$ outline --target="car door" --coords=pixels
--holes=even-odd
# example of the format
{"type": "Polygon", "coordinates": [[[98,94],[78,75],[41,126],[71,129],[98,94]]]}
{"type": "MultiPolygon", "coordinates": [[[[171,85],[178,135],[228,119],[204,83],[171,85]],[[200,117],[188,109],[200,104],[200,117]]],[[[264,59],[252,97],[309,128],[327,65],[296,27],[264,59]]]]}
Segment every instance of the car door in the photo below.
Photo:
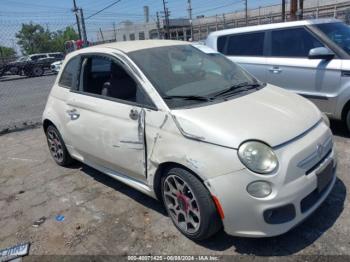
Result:
{"type": "Polygon", "coordinates": [[[258,32],[253,32],[237,34],[230,35],[226,36],[222,36],[218,38],[218,51],[223,53],[232,61],[237,63],[262,82],[266,82],[267,78],[266,65],[266,58],[264,57],[265,35],[265,31],[260,31],[258,32]]]}
{"type": "Polygon", "coordinates": [[[84,56],[82,66],[79,89],[72,91],[67,102],[67,114],[70,118],[67,128],[75,154],[83,161],[93,166],[102,167],[120,174],[130,176],[140,180],[145,180],[145,141],[144,137],[145,125],[145,107],[151,107],[151,102],[133,76],[130,70],[126,68],[121,62],[112,57],[97,54],[84,56]]]}
{"type": "Polygon", "coordinates": [[[268,32],[269,44],[269,57],[265,60],[268,66],[267,70],[268,76],[267,82],[287,89],[302,95],[312,101],[324,112],[329,113],[334,111],[333,105],[329,101],[336,93],[341,76],[341,60],[337,59],[333,59],[328,61],[319,59],[308,59],[309,50],[319,47],[326,47],[323,43],[305,27],[297,27],[295,28],[279,29],[268,32]]]}

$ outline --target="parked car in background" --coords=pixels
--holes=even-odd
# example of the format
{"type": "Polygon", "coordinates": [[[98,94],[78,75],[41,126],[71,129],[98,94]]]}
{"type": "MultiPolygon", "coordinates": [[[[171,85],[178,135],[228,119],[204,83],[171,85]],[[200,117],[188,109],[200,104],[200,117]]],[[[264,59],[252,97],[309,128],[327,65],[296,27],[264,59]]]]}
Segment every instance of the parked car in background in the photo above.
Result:
{"type": "Polygon", "coordinates": [[[223,30],[211,33],[206,40],[206,45],[214,48],[242,66],[260,80],[291,90],[311,100],[324,112],[331,118],[344,120],[350,132],[350,27],[338,20],[332,19],[320,19],[318,20],[310,20],[254,26],[223,30]]]}
{"type": "Polygon", "coordinates": [[[56,61],[64,59],[63,53],[57,52],[53,53],[49,53],[35,54],[18,58],[16,61],[8,63],[4,66],[3,73],[9,72],[10,74],[17,75],[35,76],[39,76],[43,75],[45,71],[51,68],[51,64],[56,61]]]}
{"type": "Polygon", "coordinates": [[[57,61],[51,64],[50,69],[51,67],[51,71],[57,74],[60,70],[63,62],[63,60],[59,60],[61,61],[57,61]]]}
{"type": "Polygon", "coordinates": [[[267,237],[281,234],[288,231],[306,218],[326,199],[336,180],[336,163],[331,132],[318,108],[314,104],[300,96],[271,85],[260,82],[227,58],[210,48],[181,41],[153,40],[112,43],[83,49],[68,54],[52,88],[43,115],[43,125],[51,155],[58,165],[66,166],[76,159],[152,197],[162,200],[173,223],[187,237],[197,240],[208,238],[217,232],[222,226],[228,234],[253,237],[267,237]]]}

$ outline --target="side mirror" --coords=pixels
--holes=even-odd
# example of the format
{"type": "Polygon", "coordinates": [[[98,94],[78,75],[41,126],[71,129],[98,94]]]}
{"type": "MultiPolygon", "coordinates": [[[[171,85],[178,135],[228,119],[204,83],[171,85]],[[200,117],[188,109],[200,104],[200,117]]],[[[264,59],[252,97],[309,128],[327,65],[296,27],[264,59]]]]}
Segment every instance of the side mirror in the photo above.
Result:
{"type": "Polygon", "coordinates": [[[318,59],[331,60],[335,57],[335,53],[334,53],[330,50],[328,48],[322,47],[317,47],[319,48],[314,48],[310,50],[308,57],[310,59],[318,59]]]}

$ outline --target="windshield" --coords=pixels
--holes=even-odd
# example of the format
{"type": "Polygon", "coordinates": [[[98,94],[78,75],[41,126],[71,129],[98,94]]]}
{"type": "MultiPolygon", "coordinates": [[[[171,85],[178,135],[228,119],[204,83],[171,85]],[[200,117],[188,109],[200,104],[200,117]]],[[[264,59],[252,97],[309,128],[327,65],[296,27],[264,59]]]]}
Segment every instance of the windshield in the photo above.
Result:
{"type": "Polygon", "coordinates": [[[149,79],[163,98],[170,108],[174,108],[179,107],[206,102],[209,98],[213,98],[214,94],[221,94],[235,86],[240,87],[247,85],[257,84],[257,81],[235,64],[222,55],[213,51],[210,52],[208,47],[202,51],[190,45],[173,45],[175,46],[160,47],[140,50],[129,53],[130,58],[135,62],[149,79]]]}
{"type": "Polygon", "coordinates": [[[21,57],[16,60],[16,62],[22,62],[27,60],[28,58],[26,55],[25,57],[21,57]]]}
{"type": "Polygon", "coordinates": [[[335,22],[337,23],[328,23],[316,25],[316,27],[320,29],[329,38],[341,48],[350,55],[350,27],[345,24],[340,22],[335,22]]]}

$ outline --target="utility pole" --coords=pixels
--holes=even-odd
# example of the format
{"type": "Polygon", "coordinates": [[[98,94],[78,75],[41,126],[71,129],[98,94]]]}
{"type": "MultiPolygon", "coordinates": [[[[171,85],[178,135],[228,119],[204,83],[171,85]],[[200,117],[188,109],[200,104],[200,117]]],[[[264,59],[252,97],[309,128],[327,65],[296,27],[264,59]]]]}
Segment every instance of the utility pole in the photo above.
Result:
{"type": "Polygon", "coordinates": [[[286,1],[284,0],[282,0],[282,22],[285,22],[286,20],[286,15],[285,17],[286,9],[285,10],[286,1]]]}
{"type": "Polygon", "coordinates": [[[297,13],[298,3],[297,1],[299,0],[291,0],[290,3],[290,17],[292,21],[294,21],[297,19],[297,15],[296,17],[297,13]]]}
{"type": "Polygon", "coordinates": [[[79,8],[80,14],[81,26],[81,30],[84,43],[85,46],[87,43],[87,34],[86,30],[84,17],[83,13],[83,9],[81,8],[79,8]]]}
{"type": "Polygon", "coordinates": [[[104,37],[101,27],[99,29],[101,37],[103,42],[105,41],[104,38],[104,37]]]}
{"type": "Polygon", "coordinates": [[[81,31],[80,27],[80,23],[79,18],[77,5],[76,4],[76,0],[73,0],[73,7],[74,5],[73,11],[76,17],[76,22],[78,30],[79,38],[80,39],[82,39],[81,31]]]}
{"type": "Polygon", "coordinates": [[[115,22],[113,22],[113,23],[114,37],[116,43],[117,39],[116,26],[115,22]]]}
{"type": "Polygon", "coordinates": [[[248,0],[245,0],[245,23],[247,27],[248,24],[248,0]]]}
{"type": "Polygon", "coordinates": [[[164,13],[165,21],[165,26],[166,32],[165,39],[169,39],[170,37],[169,19],[169,12],[167,6],[166,8],[166,3],[168,3],[164,0],[162,0],[163,4],[164,13]]]}
{"type": "Polygon", "coordinates": [[[298,19],[301,20],[303,19],[304,0],[299,0],[299,6],[298,15],[298,19]]]}
{"type": "Polygon", "coordinates": [[[192,9],[191,0],[188,0],[188,12],[189,16],[190,28],[190,36],[192,42],[193,40],[193,28],[192,13],[192,9]]]}
{"type": "Polygon", "coordinates": [[[222,15],[223,21],[223,29],[226,29],[226,20],[224,12],[222,15]]]}
{"type": "Polygon", "coordinates": [[[156,23],[157,27],[158,39],[161,39],[160,28],[160,27],[159,12],[156,12],[157,22],[156,23]]]}

